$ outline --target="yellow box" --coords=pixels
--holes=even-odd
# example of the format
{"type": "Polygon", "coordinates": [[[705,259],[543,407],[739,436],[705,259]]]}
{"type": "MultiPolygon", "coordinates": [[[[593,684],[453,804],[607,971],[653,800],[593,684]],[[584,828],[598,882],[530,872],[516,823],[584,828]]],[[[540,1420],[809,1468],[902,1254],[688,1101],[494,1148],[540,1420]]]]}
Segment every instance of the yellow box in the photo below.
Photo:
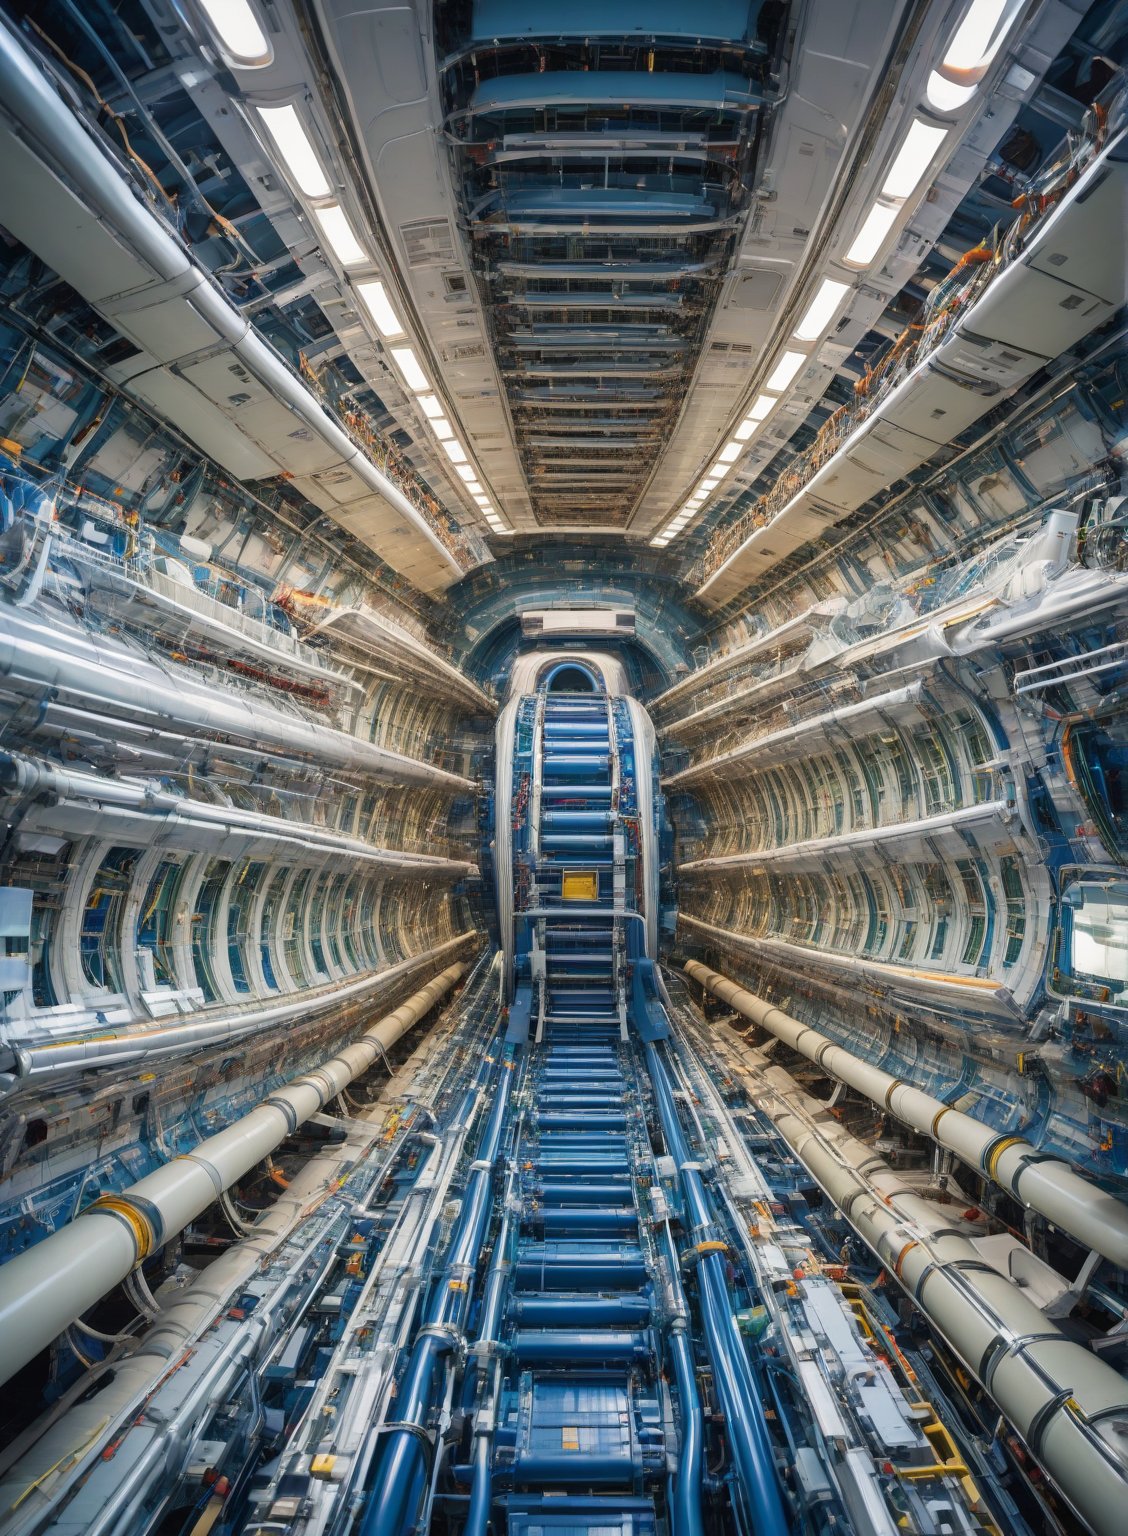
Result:
{"type": "Polygon", "coordinates": [[[566,1451],[579,1451],[579,1440],[578,1427],[562,1427],[562,1449],[566,1451]]]}
{"type": "Polygon", "coordinates": [[[562,873],[562,881],[561,896],[564,901],[597,901],[599,892],[599,878],[598,871],[584,870],[569,870],[562,873]]]}
{"type": "Polygon", "coordinates": [[[311,1475],[316,1478],[323,1479],[332,1479],[337,1457],[333,1454],[320,1453],[314,1456],[311,1463],[311,1475]]]}

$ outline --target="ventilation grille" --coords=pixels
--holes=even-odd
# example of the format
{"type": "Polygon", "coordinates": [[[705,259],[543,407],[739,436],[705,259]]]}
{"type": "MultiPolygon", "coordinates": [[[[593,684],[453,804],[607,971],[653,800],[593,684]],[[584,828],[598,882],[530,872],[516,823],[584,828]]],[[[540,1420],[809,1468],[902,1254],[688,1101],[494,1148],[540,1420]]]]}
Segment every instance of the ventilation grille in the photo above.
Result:
{"type": "Polygon", "coordinates": [[[449,221],[445,219],[411,221],[399,227],[409,268],[415,269],[451,263],[456,257],[452,231],[449,221]]]}

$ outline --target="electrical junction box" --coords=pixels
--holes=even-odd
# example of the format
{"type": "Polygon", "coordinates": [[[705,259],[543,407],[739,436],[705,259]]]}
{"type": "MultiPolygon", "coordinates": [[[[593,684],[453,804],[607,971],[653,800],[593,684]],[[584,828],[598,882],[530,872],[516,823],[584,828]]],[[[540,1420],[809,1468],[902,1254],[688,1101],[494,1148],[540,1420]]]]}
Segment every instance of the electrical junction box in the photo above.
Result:
{"type": "Polygon", "coordinates": [[[598,871],[588,870],[567,870],[562,873],[561,897],[565,901],[578,901],[593,902],[598,900],[599,888],[599,878],[598,871]]]}

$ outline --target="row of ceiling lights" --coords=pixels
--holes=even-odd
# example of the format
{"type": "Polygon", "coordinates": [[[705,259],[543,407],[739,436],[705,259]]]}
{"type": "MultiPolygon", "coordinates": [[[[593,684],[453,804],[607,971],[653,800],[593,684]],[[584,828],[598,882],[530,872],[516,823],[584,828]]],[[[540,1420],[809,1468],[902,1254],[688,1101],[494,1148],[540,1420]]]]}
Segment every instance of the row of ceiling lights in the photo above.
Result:
{"type": "MultiPolygon", "coordinates": [[[[457,439],[439,397],[433,391],[381,280],[355,278],[352,285],[369,313],[406,387],[414,396],[429,426],[493,533],[511,532],[494,508],[463,445],[457,439]]],[[[310,202],[311,211],[326,244],[346,271],[374,263],[357,236],[345,211],[333,197],[333,191],[323,165],[295,105],[254,108],[296,186],[310,202]]],[[[274,54],[248,0],[199,0],[227,58],[241,68],[263,67],[271,62],[274,54]]]]}
{"type": "MultiPolygon", "coordinates": [[[[1015,20],[1024,0],[973,0],[937,69],[930,73],[926,89],[927,102],[938,111],[952,112],[965,105],[972,97],[1015,20]]],[[[882,249],[896,219],[932,163],[952,128],[915,118],[881,185],[879,194],[842,261],[844,265],[861,270],[871,265],[882,249]]],[[[748,442],[761,427],[809,358],[809,352],[791,349],[782,351],[761,393],[696,488],[674,516],[650,542],[652,547],[664,548],[700,515],[705,505],[735,467],[748,442]]],[[[825,277],[791,339],[803,343],[816,343],[830,327],[851,284],[825,277]]]]}

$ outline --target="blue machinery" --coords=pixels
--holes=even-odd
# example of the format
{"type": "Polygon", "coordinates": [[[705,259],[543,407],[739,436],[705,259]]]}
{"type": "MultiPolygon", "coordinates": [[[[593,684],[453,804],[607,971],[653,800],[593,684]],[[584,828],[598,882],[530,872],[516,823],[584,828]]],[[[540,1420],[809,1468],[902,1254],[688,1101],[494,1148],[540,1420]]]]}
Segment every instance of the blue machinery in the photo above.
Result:
{"type": "MultiPolygon", "coordinates": [[[[445,1252],[438,1261],[374,1467],[361,1527],[363,1536],[402,1536],[425,1528],[529,1536],[702,1536],[707,1529],[770,1535],[835,1527],[831,1503],[815,1496],[803,1514],[780,1476],[789,1455],[799,1455],[806,1477],[830,1494],[796,1439],[812,1430],[787,1424],[783,1397],[746,1337],[764,1328],[776,1293],[796,1293],[790,1272],[754,1275],[738,1258],[742,1236],[757,1228],[715,1182],[727,1145],[701,1117],[708,1085],[694,1081],[676,1043],[652,953],[657,887],[652,860],[661,809],[651,790],[653,743],[648,720],[635,702],[608,692],[599,665],[570,661],[545,664],[534,691],[511,701],[499,724],[496,858],[510,1007],[460,1115],[482,1091],[493,1097],[445,1252]],[[436,1488],[435,1419],[452,1427],[446,1494],[436,1488]]],[[[847,1503],[866,1532],[896,1529],[870,1490],[847,1503]]],[[[990,1530],[963,1510],[949,1524],[924,1516],[920,1530],[990,1530]]],[[[908,1410],[897,1423],[905,1445],[927,1445],[908,1410]]],[[[742,1195],[768,1194],[745,1156],[742,1195]]],[[[852,1331],[841,1298],[823,1298],[847,1337],[852,1331]]]]}

